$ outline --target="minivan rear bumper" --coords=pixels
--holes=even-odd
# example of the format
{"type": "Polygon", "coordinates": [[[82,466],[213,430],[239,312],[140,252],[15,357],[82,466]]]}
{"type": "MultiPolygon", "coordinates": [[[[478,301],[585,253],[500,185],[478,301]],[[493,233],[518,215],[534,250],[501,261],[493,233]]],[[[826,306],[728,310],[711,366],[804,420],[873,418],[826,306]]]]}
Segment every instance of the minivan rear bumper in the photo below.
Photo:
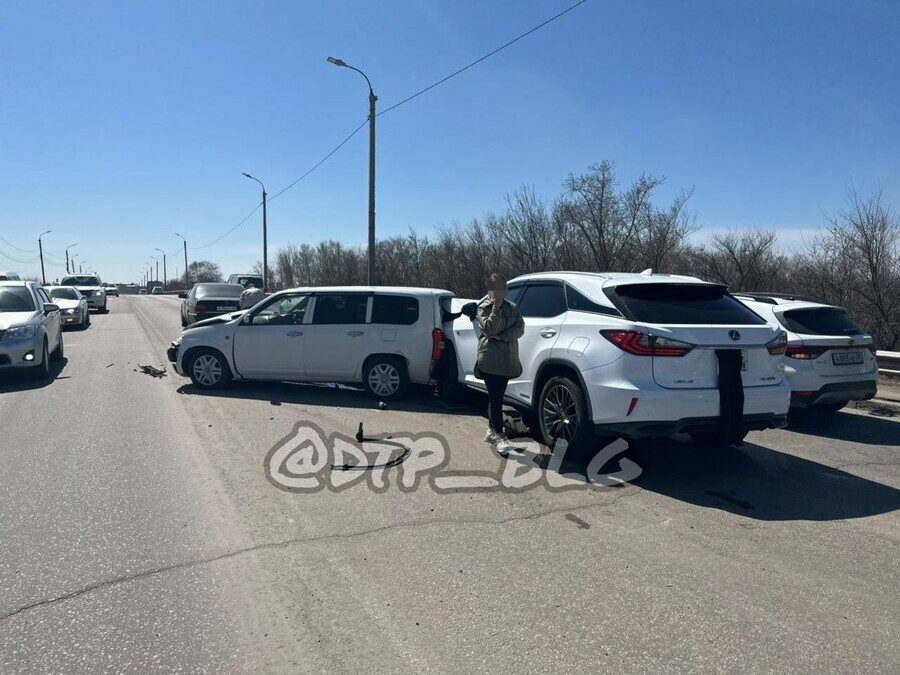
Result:
{"type": "MultiPolygon", "coordinates": [[[[697,417],[695,418],[685,418],[675,421],[646,421],[624,422],[606,424],[602,423],[594,425],[595,431],[602,435],[610,434],[626,437],[666,437],[680,433],[693,433],[716,432],[720,429],[720,417],[697,417]]],[[[763,413],[743,416],[743,426],[747,431],[779,428],[787,427],[787,418],[785,414],[763,413]]]]}
{"type": "Polygon", "coordinates": [[[837,403],[858,400],[868,400],[874,397],[877,392],[877,384],[875,379],[861,381],[845,382],[827,384],[814,391],[792,391],[791,398],[791,408],[807,408],[819,404],[837,403]]]}

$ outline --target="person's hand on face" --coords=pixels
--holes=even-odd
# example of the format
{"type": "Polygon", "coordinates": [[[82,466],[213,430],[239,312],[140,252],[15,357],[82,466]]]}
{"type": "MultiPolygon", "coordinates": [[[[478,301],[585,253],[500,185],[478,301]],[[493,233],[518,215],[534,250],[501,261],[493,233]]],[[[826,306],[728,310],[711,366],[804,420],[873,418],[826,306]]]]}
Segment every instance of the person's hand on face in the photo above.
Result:
{"type": "Polygon", "coordinates": [[[502,304],[505,297],[507,288],[505,283],[498,283],[491,289],[493,292],[493,304],[495,308],[499,308],[502,304]]]}

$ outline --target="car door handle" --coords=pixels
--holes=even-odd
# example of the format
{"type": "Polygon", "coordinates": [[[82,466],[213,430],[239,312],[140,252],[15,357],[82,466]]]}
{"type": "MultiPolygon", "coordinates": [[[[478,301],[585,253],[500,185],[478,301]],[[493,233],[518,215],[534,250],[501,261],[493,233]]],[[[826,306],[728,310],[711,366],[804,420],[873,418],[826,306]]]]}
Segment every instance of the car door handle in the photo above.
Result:
{"type": "Polygon", "coordinates": [[[544,328],[539,332],[540,336],[546,338],[550,338],[556,335],[557,331],[552,328],[544,328]]]}
{"type": "Polygon", "coordinates": [[[303,335],[303,331],[291,331],[287,333],[288,338],[289,337],[298,337],[303,335]]]}
{"type": "Polygon", "coordinates": [[[351,331],[347,332],[348,337],[349,336],[356,337],[363,336],[365,332],[361,331],[351,331]]]}

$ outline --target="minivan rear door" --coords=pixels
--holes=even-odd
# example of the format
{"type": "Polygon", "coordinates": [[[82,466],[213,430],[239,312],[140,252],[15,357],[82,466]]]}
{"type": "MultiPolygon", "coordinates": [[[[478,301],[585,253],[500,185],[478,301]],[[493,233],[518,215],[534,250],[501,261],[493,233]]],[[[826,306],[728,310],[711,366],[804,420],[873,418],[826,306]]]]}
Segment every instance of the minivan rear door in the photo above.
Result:
{"type": "Polygon", "coordinates": [[[719,379],[717,350],[740,350],[742,358],[742,378],[744,387],[778,385],[784,379],[782,357],[770,354],[768,345],[782,333],[728,294],[725,287],[711,284],[683,283],[652,283],[621,284],[606,290],[608,296],[627,318],[645,325],[645,331],[651,338],[653,373],[654,381],[661,387],[673,389],[717,388],[719,379]]]}

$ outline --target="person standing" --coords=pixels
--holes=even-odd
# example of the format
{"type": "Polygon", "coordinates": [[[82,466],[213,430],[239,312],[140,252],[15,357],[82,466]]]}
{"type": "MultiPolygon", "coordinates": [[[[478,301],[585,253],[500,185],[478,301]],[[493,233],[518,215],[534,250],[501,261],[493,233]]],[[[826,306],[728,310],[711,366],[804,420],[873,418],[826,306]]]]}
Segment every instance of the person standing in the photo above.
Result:
{"type": "Polygon", "coordinates": [[[251,308],[266,298],[262,290],[258,289],[253,283],[249,283],[246,288],[242,293],[240,297],[240,309],[247,309],[251,308]]]}
{"type": "Polygon", "coordinates": [[[502,409],[506,388],[510,379],[521,375],[522,369],[518,353],[518,340],[524,333],[524,322],[516,305],[506,298],[508,284],[502,275],[494,273],[488,281],[488,296],[478,305],[477,315],[482,327],[482,332],[478,340],[477,355],[474,375],[485,382],[489,399],[488,415],[489,425],[484,441],[495,445],[502,456],[506,456],[513,447],[505,435],[502,409]]]}

